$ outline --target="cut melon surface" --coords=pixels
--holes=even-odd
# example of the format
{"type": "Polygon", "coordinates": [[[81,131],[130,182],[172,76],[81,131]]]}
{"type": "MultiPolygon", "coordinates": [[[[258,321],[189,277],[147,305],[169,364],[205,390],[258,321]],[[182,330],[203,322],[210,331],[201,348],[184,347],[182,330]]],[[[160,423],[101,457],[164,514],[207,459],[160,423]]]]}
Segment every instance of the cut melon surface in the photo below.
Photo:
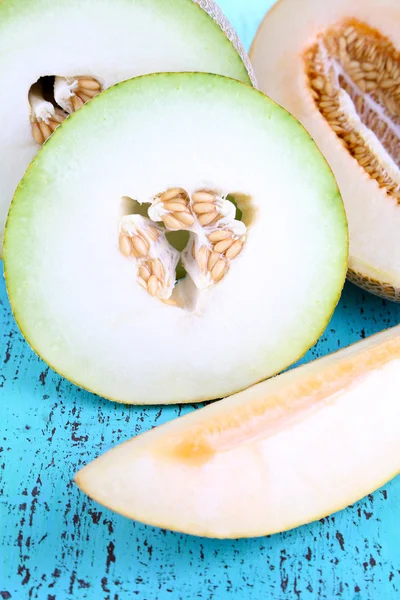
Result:
{"type": "Polygon", "coordinates": [[[148,73],[166,71],[202,71],[222,74],[250,83],[252,76],[251,66],[237,36],[216,4],[209,0],[3,0],[0,5],[0,119],[3,124],[0,153],[0,256],[2,252],[3,231],[7,213],[15,188],[42,143],[68,114],[76,110],[101,90],[126,79],[148,73]]]}
{"type": "Polygon", "coordinates": [[[280,0],[267,14],[254,40],[250,53],[261,89],[295,115],[311,133],[333,170],[343,197],[349,222],[350,249],[349,266],[349,279],[367,290],[391,300],[400,301],[400,158],[400,6],[397,0],[333,0],[327,3],[316,0],[280,0]]]}
{"type": "Polygon", "coordinates": [[[317,339],[327,323],[340,295],[347,267],[347,228],[343,205],[330,169],[308,134],[291,115],[255,89],[231,79],[206,74],[161,74],[133,79],[104,92],[69,118],[42,148],[17,189],[8,217],[5,240],[5,275],[13,313],[28,342],[49,365],[74,382],[105,397],[123,402],[144,404],[190,402],[226,396],[280,371],[300,357],[317,339]],[[190,238],[182,254],[170,245],[168,236],[180,230],[190,238]],[[176,283],[175,273],[180,257],[188,275],[176,283]],[[237,217],[232,195],[241,211],[242,221],[237,217]]]}
{"type": "Polygon", "coordinates": [[[196,535],[223,538],[260,536],[285,530],[319,519],[343,508],[375,490],[400,472],[400,405],[396,392],[400,383],[400,327],[396,327],[329,356],[290,371],[130,440],[111,450],[82,469],[76,476],[76,482],[84,492],[101,504],[128,517],[148,524],[196,535]]]}

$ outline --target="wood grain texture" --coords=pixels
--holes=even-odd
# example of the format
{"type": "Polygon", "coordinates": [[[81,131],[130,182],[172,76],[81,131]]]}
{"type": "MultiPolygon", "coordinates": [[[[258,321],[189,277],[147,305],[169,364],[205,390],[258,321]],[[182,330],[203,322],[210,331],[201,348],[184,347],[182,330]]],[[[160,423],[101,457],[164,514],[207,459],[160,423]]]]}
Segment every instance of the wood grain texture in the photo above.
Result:
{"type": "MultiPolygon", "coordinates": [[[[190,600],[195,599],[288,600],[398,600],[400,596],[400,478],[346,510],[321,521],[286,533],[265,538],[236,541],[216,541],[185,536],[131,522],[101,507],[84,496],[71,481],[78,468],[119,442],[195,408],[191,407],[127,407],[107,402],[70,384],[48,369],[23,340],[12,317],[3,281],[0,289],[0,599],[77,600],[190,600]]],[[[370,296],[348,283],[343,297],[325,334],[302,362],[332,351],[400,322],[400,306],[370,296]]],[[[220,4],[248,46],[267,4],[261,0],[226,0],[220,4]]]]}

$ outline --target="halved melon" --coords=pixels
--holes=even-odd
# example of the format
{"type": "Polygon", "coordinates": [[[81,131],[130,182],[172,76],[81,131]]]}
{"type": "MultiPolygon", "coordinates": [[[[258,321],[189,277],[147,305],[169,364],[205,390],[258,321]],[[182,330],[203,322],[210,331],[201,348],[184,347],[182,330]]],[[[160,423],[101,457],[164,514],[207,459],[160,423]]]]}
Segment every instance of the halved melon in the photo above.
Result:
{"type": "Polygon", "coordinates": [[[225,75],[250,83],[252,76],[252,70],[240,41],[218,7],[211,1],[185,0],[2,0],[0,4],[0,118],[2,125],[0,155],[0,256],[2,252],[3,229],[9,205],[16,186],[39,147],[65,117],[102,90],[120,81],[142,74],[164,71],[203,71],[225,75]]]}
{"type": "Polygon", "coordinates": [[[251,56],[261,89],[294,114],[311,133],[333,169],[343,197],[349,221],[350,243],[349,278],[362,287],[376,294],[392,300],[400,300],[400,56],[400,3],[396,0],[333,0],[326,2],[319,0],[280,0],[267,15],[253,43],[251,56]]]}
{"type": "Polygon", "coordinates": [[[395,392],[400,386],[400,326],[329,356],[252,387],[245,391],[162,426],[116,447],[82,469],[76,476],[76,482],[84,492],[101,504],[128,517],[153,525],[196,535],[224,538],[266,535],[292,528],[323,517],[356,501],[377,488],[400,472],[400,403],[395,392]]]}
{"type": "Polygon", "coordinates": [[[16,191],[7,222],[5,242],[5,272],[12,309],[24,335],[41,357],[62,374],[78,384],[104,396],[121,402],[152,403],[192,402],[220,397],[244,388],[284,369],[314,344],[327,323],[339,297],[347,266],[347,229],[343,205],[331,171],[310,136],[291,115],[255,89],[231,79],[205,74],[161,74],[143,77],[120,84],[102,94],[70,117],[41,149],[16,191]],[[177,266],[182,265],[188,275],[176,282],[177,266]],[[186,237],[183,246],[173,239],[177,234],[186,237]]]}

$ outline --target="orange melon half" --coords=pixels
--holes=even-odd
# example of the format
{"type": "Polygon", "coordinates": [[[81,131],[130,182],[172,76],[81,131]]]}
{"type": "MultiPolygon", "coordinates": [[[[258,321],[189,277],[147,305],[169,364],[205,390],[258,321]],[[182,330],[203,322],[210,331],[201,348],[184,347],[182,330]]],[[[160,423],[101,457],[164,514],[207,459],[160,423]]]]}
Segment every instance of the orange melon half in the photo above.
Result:
{"type": "Polygon", "coordinates": [[[81,470],[75,479],[83,491],[100,503],[126,516],[149,524],[197,535],[222,538],[258,536],[281,531],[318,519],[343,508],[379,487],[400,471],[400,403],[397,391],[400,386],[400,326],[317,361],[290,371],[137,437],[111,450],[81,470]]]}
{"type": "Polygon", "coordinates": [[[400,2],[396,0],[280,0],[267,15],[256,36],[250,54],[261,89],[295,115],[311,133],[330,164],[338,181],[349,219],[350,245],[349,279],[375,294],[400,302],[400,26],[400,2]]]}

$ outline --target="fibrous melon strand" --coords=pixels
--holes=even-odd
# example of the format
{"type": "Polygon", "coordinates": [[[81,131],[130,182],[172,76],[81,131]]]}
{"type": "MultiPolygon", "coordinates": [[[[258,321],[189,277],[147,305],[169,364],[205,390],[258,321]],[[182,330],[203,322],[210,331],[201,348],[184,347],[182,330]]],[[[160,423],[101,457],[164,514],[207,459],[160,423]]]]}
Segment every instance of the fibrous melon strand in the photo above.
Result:
{"type": "Polygon", "coordinates": [[[400,55],[389,40],[382,36],[379,31],[355,20],[350,20],[326,30],[304,54],[306,72],[315,104],[350,153],[373,179],[400,203],[400,55]]]}

